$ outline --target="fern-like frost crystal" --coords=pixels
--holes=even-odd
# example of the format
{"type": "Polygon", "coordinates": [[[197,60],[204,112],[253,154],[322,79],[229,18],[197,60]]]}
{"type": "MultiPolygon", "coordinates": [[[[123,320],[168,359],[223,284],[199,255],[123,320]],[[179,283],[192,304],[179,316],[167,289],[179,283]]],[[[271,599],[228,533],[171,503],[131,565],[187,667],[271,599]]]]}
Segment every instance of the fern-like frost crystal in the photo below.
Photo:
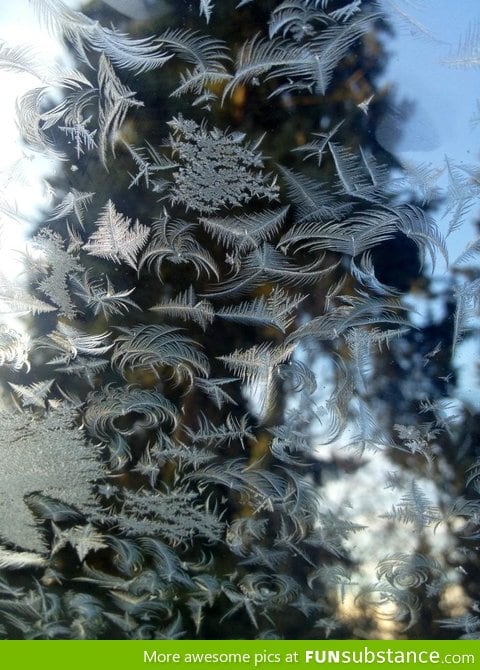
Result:
{"type": "Polygon", "coordinates": [[[252,148],[244,145],[244,135],[237,133],[226,133],[216,128],[208,130],[206,126],[178,117],[169,123],[172,130],[171,145],[174,157],[183,164],[173,175],[174,185],[171,198],[173,203],[182,203],[187,208],[203,213],[213,213],[224,207],[238,207],[254,198],[264,198],[275,201],[278,197],[278,187],[273,179],[262,172],[263,164],[261,156],[252,148]]]}
{"type": "MultiPolygon", "coordinates": [[[[16,109],[24,153],[11,172],[0,170],[5,195],[0,198],[0,216],[25,229],[24,270],[14,278],[3,267],[0,277],[0,637],[109,639],[240,638],[375,637],[385,612],[393,614],[389,635],[437,633],[434,620],[478,638],[480,624],[477,616],[446,617],[478,594],[465,577],[478,574],[480,463],[474,459],[463,496],[457,470],[476,449],[478,416],[466,411],[456,385],[458,353],[478,329],[480,283],[477,264],[480,240],[468,243],[447,280],[427,276],[439,252],[447,262],[446,244],[432,217],[445,199],[446,236],[462,227],[480,195],[479,169],[447,158],[441,167],[378,161],[371,134],[393,94],[378,88],[390,11],[414,29],[397,0],[277,0],[114,2],[83,3],[94,19],[58,0],[29,0],[42,24],[69,50],[78,63],[42,65],[36,48],[0,44],[0,68],[37,82],[18,98],[16,109]],[[61,162],[42,184],[49,203],[36,230],[11,200],[10,183],[25,178],[25,166],[40,156],[61,162]],[[133,36],[105,22],[113,6],[122,10],[122,23],[141,6],[160,34],[144,37],[141,20],[132,22],[133,36]],[[435,299],[435,319],[426,326],[410,317],[413,294],[435,299]],[[357,521],[371,514],[374,524],[365,564],[350,536],[369,531],[357,521]],[[411,529],[400,548],[372,557],[402,524],[411,529]],[[374,496],[363,496],[356,484],[367,472],[374,496]],[[379,491],[384,483],[391,497],[385,506],[379,491]],[[463,597],[452,607],[450,586],[463,597]],[[373,572],[369,587],[362,572],[373,572]]],[[[447,64],[458,67],[478,67],[479,26],[473,22],[447,64]]]]}
{"type": "Polygon", "coordinates": [[[117,263],[125,262],[136,270],[136,256],[145,244],[149,234],[149,229],[137,220],[132,226],[130,220],[117,211],[113,203],[110,199],[105,206],[97,222],[97,229],[83,247],[89,254],[103,258],[109,259],[117,263]]]}

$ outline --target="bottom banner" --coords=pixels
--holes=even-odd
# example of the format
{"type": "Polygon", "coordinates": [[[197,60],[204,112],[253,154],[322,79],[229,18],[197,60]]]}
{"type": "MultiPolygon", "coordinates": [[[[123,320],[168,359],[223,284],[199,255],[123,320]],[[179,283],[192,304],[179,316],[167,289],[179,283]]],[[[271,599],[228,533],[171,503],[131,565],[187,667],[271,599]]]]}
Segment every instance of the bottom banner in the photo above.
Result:
{"type": "Polygon", "coordinates": [[[105,670],[109,668],[131,670],[157,668],[180,670],[209,670],[224,668],[236,670],[311,670],[315,668],[353,667],[370,669],[395,667],[425,669],[443,666],[444,670],[470,667],[474,670],[480,667],[480,646],[478,641],[338,641],[234,640],[218,641],[214,640],[186,641],[173,640],[145,641],[12,641],[0,641],[0,661],[3,668],[31,668],[37,670],[75,669],[90,670],[105,670]]]}

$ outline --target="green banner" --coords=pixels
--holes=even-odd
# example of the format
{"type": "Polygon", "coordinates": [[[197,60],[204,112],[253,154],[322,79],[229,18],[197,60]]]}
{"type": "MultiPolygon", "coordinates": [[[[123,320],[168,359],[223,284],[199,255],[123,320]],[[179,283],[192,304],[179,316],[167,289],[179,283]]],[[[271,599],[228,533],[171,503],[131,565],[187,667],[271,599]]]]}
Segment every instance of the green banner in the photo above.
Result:
{"type": "Polygon", "coordinates": [[[395,667],[424,669],[435,668],[469,668],[476,669],[480,667],[480,643],[475,641],[300,641],[245,640],[207,641],[4,641],[0,642],[0,662],[2,668],[30,668],[34,670],[105,670],[109,668],[131,670],[154,668],[209,670],[216,668],[239,670],[311,670],[315,668],[353,667],[374,669],[395,667]]]}

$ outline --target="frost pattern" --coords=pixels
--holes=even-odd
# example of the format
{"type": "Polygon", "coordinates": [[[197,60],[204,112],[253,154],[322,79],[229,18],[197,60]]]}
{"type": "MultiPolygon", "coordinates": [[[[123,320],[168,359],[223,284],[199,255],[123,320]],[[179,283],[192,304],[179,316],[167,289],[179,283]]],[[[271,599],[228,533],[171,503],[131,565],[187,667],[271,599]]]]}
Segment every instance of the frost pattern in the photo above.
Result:
{"type": "Polygon", "coordinates": [[[45,546],[33,515],[28,506],[28,495],[38,491],[44,495],[58,499],[89,516],[94,512],[96,504],[91,484],[102,477],[101,465],[97,462],[93,446],[86,441],[83,431],[74,425],[76,413],[75,408],[63,403],[39,416],[28,410],[21,412],[1,412],[0,419],[2,428],[0,450],[1,457],[0,498],[0,534],[3,539],[30,550],[43,551],[45,546]]]}
{"type": "Polygon", "coordinates": [[[173,203],[182,203],[187,208],[203,213],[214,213],[225,207],[238,207],[254,198],[278,199],[279,190],[275,180],[262,172],[263,162],[260,154],[256,152],[257,146],[244,145],[244,136],[239,133],[226,133],[216,128],[208,130],[206,126],[180,117],[169,122],[172,131],[171,145],[174,158],[180,161],[182,165],[173,175],[174,184],[171,197],[173,203]]]}
{"type": "MultiPolygon", "coordinates": [[[[472,557],[478,538],[480,466],[462,430],[475,420],[461,407],[456,418],[448,404],[453,374],[449,358],[478,328],[479,278],[468,264],[478,256],[480,245],[475,239],[457,258],[445,295],[446,325],[413,329],[409,309],[389,270],[399,247],[415,268],[401,273],[418,286],[429,284],[421,266],[448,254],[431,212],[444,195],[450,233],[460,227],[480,194],[477,168],[445,161],[448,189],[436,189],[442,169],[395,165],[398,177],[369,150],[370,114],[378,111],[371,48],[382,50],[378,34],[383,4],[363,1],[281,0],[267,10],[262,1],[169,3],[184,20],[181,29],[167,24],[157,37],[132,36],[68,8],[61,0],[30,0],[44,25],[79,56],[78,70],[38,67],[33,49],[0,44],[0,68],[37,77],[38,85],[17,101],[18,125],[28,151],[63,160],[63,174],[44,187],[52,197],[51,210],[28,244],[21,278],[0,280],[0,364],[2,376],[0,508],[0,636],[161,639],[181,637],[348,637],[363,629],[347,616],[356,601],[372,627],[388,606],[398,633],[421,638],[425,607],[430,620],[461,571],[479,569],[472,557]],[[335,509],[323,500],[319,481],[326,473],[362,470],[370,454],[393,465],[386,479],[395,503],[383,510],[375,508],[376,522],[411,529],[415,547],[382,556],[372,584],[357,584],[357,569],[350,557],[353,534],[365,532],[347,508],[335,509]],[[448,557],[430,558],[428,532],[461,527],[448,557]],[[222,16],[235,20],[242,15],[256,18],[236,40],[223,41],[222,16]],[[450,473],[470,458],[466,495],[450,473]],[[184,4],[197,11],[182,16],[184,4]]],[[[444,617],[441,624],[473,636],[480,630],[477,616],[444,617]]],[[[460,45],[458,57],[471,65],[477,31],[473,26],[460,45]]],[[[23,224],[12,203],[0,201],[0,213],[23,224]]]]}

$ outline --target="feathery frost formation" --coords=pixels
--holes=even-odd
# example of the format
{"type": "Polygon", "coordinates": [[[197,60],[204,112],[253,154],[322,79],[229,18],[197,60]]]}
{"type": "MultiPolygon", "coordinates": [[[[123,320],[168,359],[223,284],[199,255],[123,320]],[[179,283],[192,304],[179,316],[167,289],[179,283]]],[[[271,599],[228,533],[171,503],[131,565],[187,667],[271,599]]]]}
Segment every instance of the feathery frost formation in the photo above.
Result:
{"type": "MultiPolygon", "coordinates": [[[[69,170],[68,185],[49,184],[55,195],[50,213],[24,253],[28,283],[0,280],[1,314],[15,314],[33,334],[0,325],[0,352],[6,408],[0,414],[0,504],[1,568],[0,631],[5,637],[74,638],[115,637],[134,638],[219,637],[325,636],[342,627],[336,608],[347,589],[370,609],[391,602],[404,629],[415,624],[419,607],[417,592],[428,581],[429,597],[439,599],[447,581],[445,567],[421,553],[388,555],[378,566],[378,584],[356,591],[346,542],[361,528],[329,509],[321,497],[313,473],[317,458],[310,427],[320,419],[324,445],[347,438],[357,451],[394,449],[426,461],[441,424],[420,428],[398,424],[394,436],[381,428],[372,403],[376,358],[412,328],[400,291],[376,277],[376,254],[388,241],[407,238],[423,263],[447,252],[427,208],[394,196],[389,171],[368,150],[348,144],[343,125],[336,117],[325,132],[284,137],[222,125],[221,111],[251,93],[280,107],[298,99],[319,103],[330,93],[336,74],[365,44],[381,17],[381,2],[277,1],[266,23],[240,45],[228,45],[214,35],[220,2],[200,0],[196,5],[204,30],[169,28],[152,37],[136,38],[71,9],[58,0],[30,0],[43,26],[74,52],[79,69],[41,69],[32,50],[0,44],[0,67],[36,76],[39,85],[18,100],[18,124],[27,150],[58,159],[69,170]],[[145,104],[131,87],[143,90],[145,81],[154,81],[158,105],[182,110],[157,124],[151,136],[140,136],[145,104]],[[320,350],[333,356],[336,379],[331,395],[323,401],[312,356],[320,350]],[[38,578],[10,587],[8,571],[21,570],[38,578]],[[282,166],[265,154],[277,143],[281,143],[282,166]],[[123,193],[138,193],[139,212],[123,193]],[[98,175],[113,189],[106,197],[98,175]]],[[[473,521],[478,511],[472,504],[446,510],[432,504],[415,480],[387,516],[420,532],[457,515],[473,521]]],[[[453,226],[457,226],[478,191],[478,181],[449,164],[453,226]]],[[[467,330],[479,287],[457,286],[454,345],[467,330]]],[[[262,3],[244,0],[231,8],[233,17],[262,3]]],[[[474,28],[459,50],[458,61],[470,56],[474,28]]]]}

